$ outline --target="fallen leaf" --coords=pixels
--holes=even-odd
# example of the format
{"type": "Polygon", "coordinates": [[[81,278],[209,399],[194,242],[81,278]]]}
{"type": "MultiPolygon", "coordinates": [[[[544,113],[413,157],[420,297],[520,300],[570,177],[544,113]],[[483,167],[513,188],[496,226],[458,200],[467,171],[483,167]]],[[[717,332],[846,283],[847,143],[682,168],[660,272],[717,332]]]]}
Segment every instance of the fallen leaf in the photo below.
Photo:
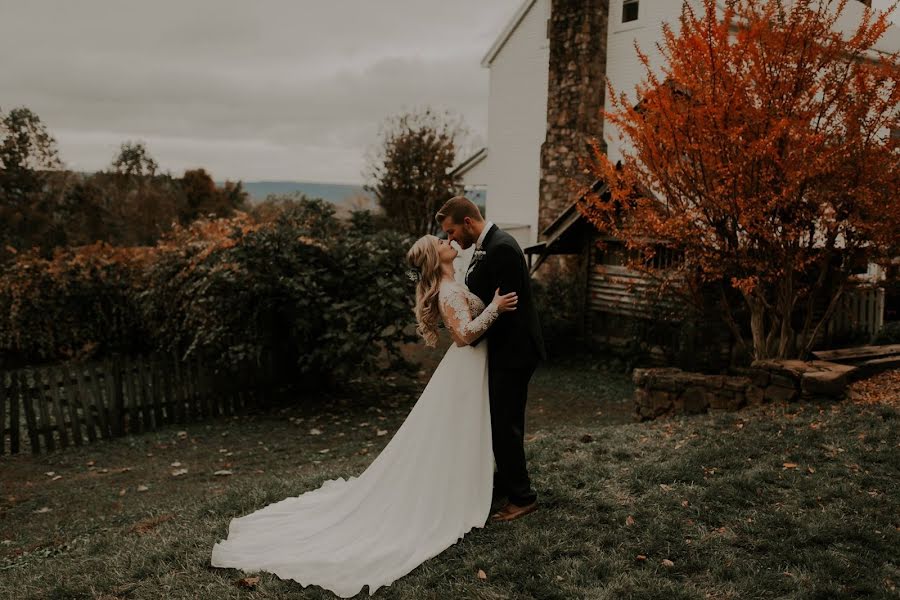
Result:
{"type": "Polygon", "coordinates": [[[816,471],[816,469],[810,466],[808,469],[807,469],[810,474],[814,474],[816,471]]]}
{"type": "Polygon", "coordinates": [[[674,562],[668,559],[663,559],[661,562],[664,567],[670,568],[674,567],[674,562]]]}
{"type": "Polygon", "coordinates": [[[51,481],[56,481],[63,478],[62,477],[61,475],[54,475],[56,476],[52,477],[51,481]]]}
{"type": "Polygon", "coordinates": [[[331,450],[326,448],[319,451],[320,454],[325,454],[331,452],[329,451],[331,450]]]}
{"type": "Polygon", "coordinates": [[[93,467],[95,465],[95,461],[91,460],[92,461],[89,461],[85,464],[89,467],[93,467]]]}
{"type": "Polygon", "coordinates": [[[41,514],[49,512],[53,511],[52,510],[51,508],[45,506],[35,510],[33,512],[37,514],[41,514]]]}
{"type": "Polygon", "coordinates": [[[169,465],[172,467],[180,467],[182,463],[175,461],[177,462],[173,462],[169,465]]]}
{"type": "Polygon", "coordinates": [[[379,429],[376,433],[377,436],[383,436],[387,434],[388,432],[387,430],[383,430],[379,429]]]}
{"type": "Polygon", "coordinates": [[[322,431],[316,428],[313,428],[309,430],[309,435],[321,435],[322,433],[322,431]]]}
{"type": "Polygon", "coordinates": [[[682,507],[683,507],[687,508],[689,505],[689,501],[687,500],[683,500],[681,503],[682,507]]]}
{"type": "Polygon", "coordinates": [[[787,463],[783,463],[783,468],[786,469],[794,469],[798,467],[798,464],[794,463],[786,462],[787,463]]]}
{"type": "Polygon", "coordinates": [[[644,555],[639,554],[639,555],[636,556],[636,560],[639,561],[646,561],[647,557],[644,555]]]}
{"type": "Polygon", "coordinates": [[[172,476],[176,477],[184,475],[188,473],[188,469],[184,468],[180,469],[177,469],[171,472],[172,476]]]}
{"type": "Polygon", "coordinates": [[[631,526],[635,524],[635,520],[632,515],[628,515],[625,522],[627,526],[631,526]]]}
{"type": "Polygon", "coordinates": [[[142,484],[142,485],[137,486],[136,491],[139,492],[145,492],[149,490],[149,487],[145,485],[142,484]]]}
{"type": "Polygon", "coordinates": [[[214,475],[219,476],[229,476],[233,474],[234,473],[230,470],[218,470],[214,472],[214,475]]]}
{"type": "Polygon", "coordinates": [[[250,589],[254,589],[260,581],[260,577],[247,577],[237,580],[233,582],[236,586],[250,589]]]}
{"type": "Polygon", "coordinates": [[[126,495],[127,490],[125,489],[127,488],[121,488],[118,494],[120,497],[126,495]]]}
{"type": "Polygon", "coordinates": [[[672,486],[671,486],[667,484],[659,484],[659,486],[662,490],[666,492],[670,492],[672,490],[672,486]]]}
{"type": "Polygon", "coordinates": [[[56,473],[53,471],[47,471],[49,472],[45,472],[44,474],[49,477],[53,477],[56,473]]]}
{"type": "Polygon", "coordinates": [[[483,580],[487,580],[487,575],[484,570],[479,569],[477,573],[477,575],[478,579],[483,580]]]}
{"type": "Polygon", "coordinates": [[[174,519],[175,515],[171,514],[164,514],[156,517],[151,517],[140,521],[131,527],[131,531],[135,533],[142,534],[147,533],[161,524],[170,520],[174,519]]]}

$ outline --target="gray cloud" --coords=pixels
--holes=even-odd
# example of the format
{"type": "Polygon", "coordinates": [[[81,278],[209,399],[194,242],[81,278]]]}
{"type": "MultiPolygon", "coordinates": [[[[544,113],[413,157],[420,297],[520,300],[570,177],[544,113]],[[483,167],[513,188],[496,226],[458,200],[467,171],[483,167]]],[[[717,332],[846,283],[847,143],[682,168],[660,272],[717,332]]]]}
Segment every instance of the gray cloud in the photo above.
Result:
{"type": "Polygon", "coordinates": [[[479,66],[480,59],[521,0],[463,1],[452,2],[401,0],[264,1],[254,2],[195,0],[184,3],[167,0],[146,5],[98,0],[28,2],[0,0],[0,108],[27,105],[38,113],[58,139],[63,159],[72,169],[97,169],[108,165],[119,144],[127,139],[143,139],[162,166],[176,173],[194,166],[207,166],[217,178],[282,178],[333,181],[360,181],[366,149],[376,141],[378,127],[386,116],[408,108],[430,105],[460,113],[477,135],[486,132],[487,72],[479,66]]]}

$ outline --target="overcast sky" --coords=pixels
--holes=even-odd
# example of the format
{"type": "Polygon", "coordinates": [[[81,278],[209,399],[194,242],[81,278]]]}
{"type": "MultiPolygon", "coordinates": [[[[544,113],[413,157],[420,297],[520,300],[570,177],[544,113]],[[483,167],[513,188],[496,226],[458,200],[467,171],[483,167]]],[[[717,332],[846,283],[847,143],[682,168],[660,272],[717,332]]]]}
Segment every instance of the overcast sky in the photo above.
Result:
{"type": "Polygon", "coordinates": [[[186,168],[204,166],[218,179],[285,179],[332,182],[361,182],[366,149],[376,144],[378,128],[387,115],[427,104],[459,113],[476,135],[486,136],[488,75],[479,62],[522,0],[260,0],[253,2],[230,0],[158,0],[142,3],[107,0],[0,0],[0,110],[26,105],[39,115],[59,142],[61,157],[70,169],[93,170],[108,166],[123,140],[143,140],[162,167],[179,175],[186,168]]]}
{"type": "MultiPolygon", "coordinates": [[[[162,168],[180,176],[185,168],[206,167],[216,179],[276,179],[360,183],[367,149],[376,143],[379,124],[392,113],[426,105],[453,110],[464,118],[476,138],[486,139],[488,74],[479,62],[522,0],[199,0],[136,2],[107,0],[0,0],[0,110],[26,105],[38,114],[58,141],[63,161],[73,170],[95,170],[108,166],[123,140],[143,140],[162,168]]],[[[890,0],[875,0],[875,6],[887,5],[890,0]]]]}

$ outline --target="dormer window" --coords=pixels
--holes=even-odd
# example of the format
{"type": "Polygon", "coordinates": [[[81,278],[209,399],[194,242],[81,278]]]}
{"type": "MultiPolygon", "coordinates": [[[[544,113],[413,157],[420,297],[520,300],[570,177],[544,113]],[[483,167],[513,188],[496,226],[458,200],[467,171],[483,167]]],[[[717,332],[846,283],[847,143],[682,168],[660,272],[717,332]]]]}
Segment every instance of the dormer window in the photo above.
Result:
{"type": "Polygon", "coordinates": [[[638,20],[639,8],[639,0],[624,0],[623,5],[623,9],[622,22],[624,23],[638,20]]]}

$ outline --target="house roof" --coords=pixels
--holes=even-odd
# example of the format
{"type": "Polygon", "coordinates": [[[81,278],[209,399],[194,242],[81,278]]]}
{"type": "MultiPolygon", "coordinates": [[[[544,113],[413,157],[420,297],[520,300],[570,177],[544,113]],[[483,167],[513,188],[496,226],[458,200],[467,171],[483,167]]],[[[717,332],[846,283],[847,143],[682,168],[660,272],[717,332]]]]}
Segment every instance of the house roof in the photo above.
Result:
{"type": "MultiPolygon", "coordinates": [[[[573,238],[570,234],[579,228],[586,225],[586,219],[577,206],[589,192],[586,192],[573,202],[550,224],[541,232],[547,239],[523,249],[525,254],[537,254],[538,258],[531,267],[531,272],[535,272],[550,254],[566,253],[572,251],[571,244],[567,244],[573,238]]],[[[601,197],[608,197],[610,193],[608,185],[598,178],[590,187],[590,192],[597,194],[601,197]]]]}
{"type": "Polygon", "coordinates": [[[487,147],[483,147],[464,160],[451,171],[452,175],[462,176],[479,164],[487,157],[488,151],[487,147]]]}
{"type": "Polygon", "coordinates": [[[503,47],[513,34],[526,15],[536,2],[536,0],[524,0],[524,1],[485,55],[481,62],[482,67],[489,67],[503,47]]]}

